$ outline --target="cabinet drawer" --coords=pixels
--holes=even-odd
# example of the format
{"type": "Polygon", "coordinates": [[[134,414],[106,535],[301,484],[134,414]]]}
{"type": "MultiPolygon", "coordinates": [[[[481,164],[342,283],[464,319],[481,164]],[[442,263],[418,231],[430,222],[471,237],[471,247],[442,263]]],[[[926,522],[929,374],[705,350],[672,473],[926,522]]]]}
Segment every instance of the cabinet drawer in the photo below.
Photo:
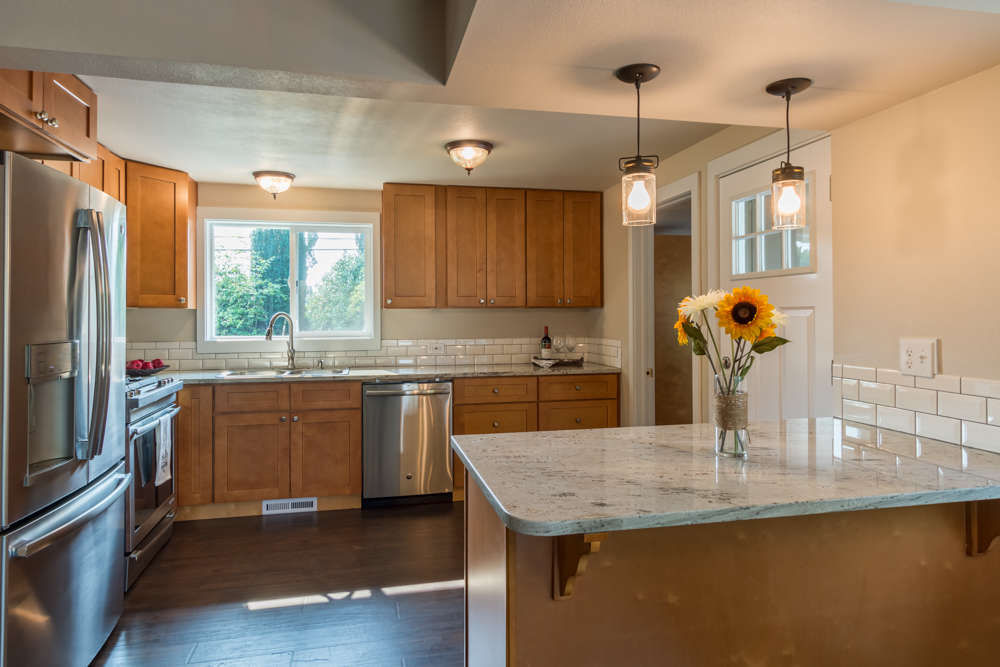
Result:
{"type": "Polygon", "coordinates": [[[289,390],[289,384],[254,384],[238,385],[220,384],[215,387],[215,413],[252,412],[275,411],[279,410],[286,411],[290,409],[289,390]]]}
{"type": "Polygon", "coordinates": [[[588,375],[545,377],[538,378],[539,386],[539,401],[555,401],[589,399],[617,399],[618,376],[614,373],[605,375],[588,375]]]}
{"type": "Polygon", "coordinates": [[[543,403],[539,405],[538,418],[539,431],[591,429],[618,427],[617,400],[586,400],[584,401],[567,401],[543,403]]]}
{"type": "MultiPolygon", "coordinates": [[[[454,406],[453,431],[454,435],[468,435],[498,433],[511,433],[536,431],[538,424],[538,403],[514,403],[512,404],[458,405],[454,406]]],[[[456,488],[464,488],[464,467],[457,455],[453,455],[454,465],[454,483],[456,488]]]]}
{"type": "Polygon", "coordinates": [[[327,410],[361,408],[361,382],[315,382],[308,381],[290,383],[290,401],[292,410],[327,410]]]}
{"type": "Polygon", "coordinates": [[[533,377],[502,377],[490,378],[459,378],[454,381],[455,404],[509,403],[514,402],[537,402],[538,388],[537,379],[533,377]]]}

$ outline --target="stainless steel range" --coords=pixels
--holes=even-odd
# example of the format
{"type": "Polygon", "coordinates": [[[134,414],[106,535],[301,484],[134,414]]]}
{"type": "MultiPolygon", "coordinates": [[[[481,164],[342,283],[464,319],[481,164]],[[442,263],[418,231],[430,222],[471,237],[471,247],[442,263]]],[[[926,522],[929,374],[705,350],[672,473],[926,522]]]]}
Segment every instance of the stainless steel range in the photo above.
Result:
{"type": "Polygon", "coordinates": [[[125,470],[132,473],[132,485],[126,496],[126,536],[125,553],[127,557],[126,590],[133,585],[137,578],[171,535],[176,509],[176,489],[175,485],[176,465],[176,416],[180,409],[176,400],[177,393],[183,386],[183,382],[170,377],[128,378],[126,382],[126,402],[128,445],[125,470]]]}

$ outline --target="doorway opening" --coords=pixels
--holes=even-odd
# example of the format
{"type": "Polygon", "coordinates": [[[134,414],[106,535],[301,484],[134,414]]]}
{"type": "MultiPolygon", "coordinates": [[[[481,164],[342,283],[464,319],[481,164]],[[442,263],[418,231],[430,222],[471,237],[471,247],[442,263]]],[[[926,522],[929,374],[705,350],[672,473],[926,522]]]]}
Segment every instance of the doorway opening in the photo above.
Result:
{"type": "Polygon", "coordinates": [[[689,348],[678,345],[674,326],[677,320],[677,304],[692,292],[691,269],[692,223],[692,201],[690,191],[677,197],[658,203],[653,239],[654,356],[655,425],[688,424],[693,422],[691,353],[689,348]]]}

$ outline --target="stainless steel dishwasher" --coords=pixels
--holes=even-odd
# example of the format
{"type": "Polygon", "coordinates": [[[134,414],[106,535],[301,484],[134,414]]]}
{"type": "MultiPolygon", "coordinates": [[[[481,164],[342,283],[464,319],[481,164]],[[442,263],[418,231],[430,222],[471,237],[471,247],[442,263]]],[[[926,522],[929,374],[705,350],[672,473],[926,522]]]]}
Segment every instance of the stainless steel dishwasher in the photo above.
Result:
{"type": "Polygon", "coordinates": [[[379,383],[363,384],[363,506],[442,500],[448,500],[453,487],[453,465],[450,445],[452,412],[452,382],[404,383],[379,383]]]}

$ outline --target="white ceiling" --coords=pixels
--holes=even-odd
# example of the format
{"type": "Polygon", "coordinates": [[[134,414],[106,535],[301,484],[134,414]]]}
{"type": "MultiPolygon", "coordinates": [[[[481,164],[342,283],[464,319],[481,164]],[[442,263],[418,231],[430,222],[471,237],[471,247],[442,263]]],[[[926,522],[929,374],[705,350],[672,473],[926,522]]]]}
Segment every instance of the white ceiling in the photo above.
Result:
{"type": "Polygon", "coordinates": [[[643,117],[700,124],[668,124],[657,127],[659,145],[644,146],[644,152],[677,150],[705,136],[703,123],[781,126],[783,104],[762,91],[767,82],[789,76],[811,76],[817,83],[792,104],[793,127],[829,130],[1000,63],[999,0],[369,0],[119,0],[5,0],[0,31],[0,66],[80,73],[101,93],[101,136],[117,150],[143,152],[196,163],[182,166],[208,180],[234,181],[256,167],[289,168],[311,184],[347,186],[391,180],[427,180],[445,166],[435,146],[451,138],[494,138],[501,144],[485,166],[506,181],[534,181],[553,168],[567,169],[567,161],[546,156],[560,154],[582,163],[570,167],[583,182],[614,182],[613,159],[631,152],[630,143],[617,147],[626,130],[617,119],[634,115],[634,94],[611,75],[616,67],[633,62],[654,62],[664,69],[658,79],[643,87],[643,117]],[[157,111],[153,95],[163,99],[176,116],[157,111]],[[558,121],[536,111],[571,115],[558,121]],[[371,146],[379,146],[384,161],[372,157],[371,146]]]}

